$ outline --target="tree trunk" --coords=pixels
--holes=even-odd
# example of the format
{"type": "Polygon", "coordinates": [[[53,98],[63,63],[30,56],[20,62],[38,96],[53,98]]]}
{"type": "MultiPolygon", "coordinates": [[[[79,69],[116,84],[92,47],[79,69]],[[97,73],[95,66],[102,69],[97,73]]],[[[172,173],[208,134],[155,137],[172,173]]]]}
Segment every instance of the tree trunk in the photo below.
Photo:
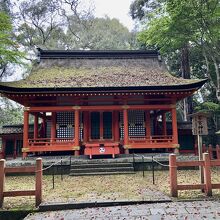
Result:
{"type": "Polygon", "coordinates": [[[216,82],[217,80],[216,85],[216,96],[219,103],[220,101],[220,77],[219,66],[215,58],[213,56],[213,60],[216,74],[216,82]]]}
{"type": "MultiPolygon", "coordinates": [[[[182,77],[185,79],[190,79],[190,70],[189,53],[189,47],[187,43],[186,46],[185,44],[181,50],[181,67],[182,77]]],[[[192,102],[192,97],[188,97],[183,101],[184,105],[184,121],[187,121],[187,115],[192,113],[193,109],[192,102]]]]}

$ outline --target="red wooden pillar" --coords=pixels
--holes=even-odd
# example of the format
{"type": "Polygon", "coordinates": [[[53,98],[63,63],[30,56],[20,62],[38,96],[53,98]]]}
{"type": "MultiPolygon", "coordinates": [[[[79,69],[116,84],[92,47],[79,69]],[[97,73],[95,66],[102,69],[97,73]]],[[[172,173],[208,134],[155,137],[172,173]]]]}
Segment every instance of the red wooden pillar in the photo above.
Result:
{"type": "Polygon", "coordinates": [[[204,165],[204,169],[205,185],[205,191],[207,196],[212,196],[212,191],[211,176],[211,164],[210,157],[208,153],[204,153],[203,155],[204,165]]]}
{"type": "Polygon", "coordinates": [[[35,114],[34,117],[34,139],[37,139],[38,137],[38,114],[35,114]]]}
{"type": "Polygon", "coordinates": [[[167,131],[166,122],[166,114],[164,111],[162,114],[162,133],[165,137],[167,135],[167,131]]]}
{"type": "Polygon", "coordinates": [[[175,151],[175,153],[177,153],[179,152],[178,145],[178,134],[177,121],[176,108],[172,108],[171,112],[172,118],[172,130],[173,140],[173,144],[177,145],[176,146],[175,151]]]}
{"type": "Polygon", "coordinates": [[[84,112],[83,115],[83,139],[84,143],[88,142],[89,134],[89,112],[84,112]]]}
{"type": "Polygon", "coordinates": [[[45,138],[46,136],[46,112],[44,112],[42,118],[42,137],[45,138]]]}
{"type": "Polygon", "coordinates": [[[16,154],[17,145],[16,147],[17,142],[15,137],[14,141],[14,145],[13,154],[13,158],[15,159],[17,155],[16,154]]]}
{"type": "Polygon", "coordinates": [[[75,119],[74,122],[75,122],[74,125],[74,134],[75,144],[75,148],[77,148],[77,150],[75,150],[75,156],[79,155],[79,151],[80,145],[79,147],[80,143],[79,144],[80,136],[80,131],[79,127],[80,123],[79,118],[80,113],[79,115],[79,110],[77,109],[75,110],[74,119],[75,119]]]}
{"type": "Polygon", "coordinates": [[[150,138],[151,134],[151,122],[150,115],[150,111],[145,111],[145,120],[146,134],[147,139],[150,138]]]}
{"type": "Polygon", "coordinates": [[[114,141],[119,142],[120,137],[119,134],[119,112],[115,111],[113,113],[113,125],[114,137],[114,141]]]}
{"type": "Polygon", "coordinates": [[[6,151],[5,146],[6,146],[6,142],[5,138],[2,138],[2,158],[0,159],[4,159],[5,157],[5,149],[6,151]]]}
{"type": "Polygon", "coordinates": [[[124,109],[123,111],[123,115],[124,129],[124,144],[125,154],[129,154],[129,148],[128,150],[129,140],[129,130],[128,125],[129,127],[128,122],[128,109],[124,109]]]}
{"type": "Polygon", "coordinates": [[[23,146],[22,150],[23,154],[23,158],[27,157],[27,153],[26,151],[28,147],[28,134],[29,130],[28,132],[29,128],[29,112],[25,110],[24,113],[24,120],[23,135],[23,146]]]}
{"type": "Polygon", "coordinates": [[[52,112],[51,121],[51,141],[54,142],[56,137],[56,112],[52,112]]]}

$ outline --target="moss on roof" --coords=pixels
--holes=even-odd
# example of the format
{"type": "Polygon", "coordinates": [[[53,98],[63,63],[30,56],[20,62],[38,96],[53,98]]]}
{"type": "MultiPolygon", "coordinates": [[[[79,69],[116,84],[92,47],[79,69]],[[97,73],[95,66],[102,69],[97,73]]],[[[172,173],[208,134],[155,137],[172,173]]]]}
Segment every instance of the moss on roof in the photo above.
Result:
{"type": "Polygon", "coordinates": [[[174,77],[167,70],[156,58],[146,59],[141,58],[139,59],[74,59],[44,59],[38,66],[34,68],[32,72],[26,79],[18,81],[3,83],[2,85],[19,88],[68,88],[103,87],[120,87],[143,86],[151,86],[184,85],[194,83],[201,80],[192,80],[174,77]]]}

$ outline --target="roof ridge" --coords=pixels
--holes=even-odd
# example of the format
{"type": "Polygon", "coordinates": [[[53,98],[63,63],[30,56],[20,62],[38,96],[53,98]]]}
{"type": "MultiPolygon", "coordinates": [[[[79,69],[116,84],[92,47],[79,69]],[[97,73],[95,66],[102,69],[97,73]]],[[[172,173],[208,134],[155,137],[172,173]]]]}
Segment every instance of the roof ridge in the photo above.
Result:
{"type": "Polygon", "coordinates": [[[159,51],[155,50],[43,50],[39,48],[37,48],[38,52],[38,55],[40,59],[56,58],[82,58],[80,59],[87,58],[112,58],[116,59],[131,58],[136,59],[141,57],[148,58],[157,58],[161,57],[159,51]]]}

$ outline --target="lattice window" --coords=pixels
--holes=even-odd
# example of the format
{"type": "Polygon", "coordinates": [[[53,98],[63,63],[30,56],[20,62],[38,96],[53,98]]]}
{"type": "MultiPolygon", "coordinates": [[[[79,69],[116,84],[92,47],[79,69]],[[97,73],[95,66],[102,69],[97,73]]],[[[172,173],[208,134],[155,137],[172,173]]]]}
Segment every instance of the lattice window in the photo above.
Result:
{"type": "Polygon", "coordinates": [[[74,112],[58,112],[56,118],[57,130],[57,138],[73,138],[74,136],[74,112]]]}
{"type": "Polygon", "coordinates": [[[84,130],[83,123],[83,115],[84,114],[80,113],[80,140],[83,140],[83,128],[84,130]]]}
{"type": "Polygon", "coordinates": [[[124,112],[120,111],[119,116],[119,125],[120,139],[123,139],[124,137],[124,130],[123,117],[123,113],[124,112]]]}
{"type": "MultiPolygon", "coordinates": [[[[74,112],[58,112],[56,118],[57,129],[56,127],[57,134],[57,138],[74,138],[74,112]]],[[[81,141],[83,137],[83,121],[82,114],[80,114],[80,137],[81,141]]]]}
{"type": "Polygon", "coordinates": [[[144,136],[146,135],[145,130],[145,122],[144,111],[142,110],[130,110],[128,111],[129,127],[129,136],[133,137],[138,136],[144,136]]]}
{"type": "Polygon", "coordinates": [[[46,126],[46,137],[49,138],[51,137],[51,121],[47,121],[46,126]]]}
{"type": "MultiPolygon", "coordinates": [[[[133,137],[138,136],[144,136],[146,135],[145,126],[145,118],[144,111],[142,110],[128,110],[128,114],[129,132],[129,136],[133,137]]],[[[124,137],[124,130],[123,117],[123,113],[121,110],[120,115],[120,138],[123,139],[124,137]]]]}

